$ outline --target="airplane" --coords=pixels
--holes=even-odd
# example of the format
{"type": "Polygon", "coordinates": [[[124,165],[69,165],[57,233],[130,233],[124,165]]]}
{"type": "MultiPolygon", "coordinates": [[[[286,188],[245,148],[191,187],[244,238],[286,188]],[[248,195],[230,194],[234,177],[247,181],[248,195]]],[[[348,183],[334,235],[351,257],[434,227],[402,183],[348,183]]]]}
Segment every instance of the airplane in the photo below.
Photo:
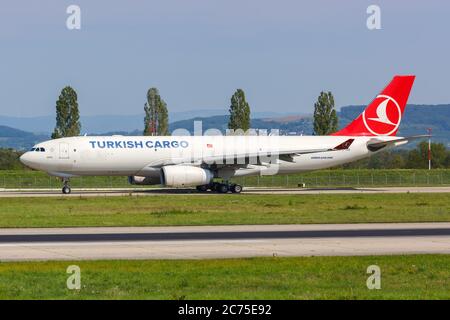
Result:
{"type": "Polygon", "coordinates": [[[339,131],[327,136],[230,135],[222,136],[215,135],[135,136],[81,136],[61,138],[39,143],[21,156],[20,161],[25,165],[33,169],[44,171],[53,176],[61,178],[63,183],[62,194],[71,194],[70,178],[78,176],[128,176],[129,183],[137,185],[162,185],[168,187],[195,187],[201,192],[212,190],[222,193],[241,193],[243,186],[229,182],[231,178],[252,175],[268,175],[296,173],[333,167],[368,157],[383,150],[405,144],[412,140],[428,137],[428,135],[405,137],[396,136],[415,77],[411,75],[396,75],[355,120],[339,131]]]}

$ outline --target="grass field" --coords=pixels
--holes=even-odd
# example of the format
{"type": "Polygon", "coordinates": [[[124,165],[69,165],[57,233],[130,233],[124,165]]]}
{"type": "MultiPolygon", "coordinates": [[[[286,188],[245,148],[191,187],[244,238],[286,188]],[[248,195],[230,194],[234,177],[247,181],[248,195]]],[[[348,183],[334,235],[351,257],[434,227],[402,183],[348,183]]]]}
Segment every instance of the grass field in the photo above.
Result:
{"type": "Polygon", "coordinates": [[[253,258],[243,259],[167,261],[92,261],[0,263],[0,299],[450,299],[450,255],[416,255],[410,256],[323,257],[277,258],[253,258]],[[66,270],[69,265],[78,265],[81,270],[81,290],[69,290],[66,286],[67,276],[66,270]],[[381,290],[369,290],[366,285],[368,276],[366,268],[371,265],[378,265],[381,271],[381,290]]]}
{"type": "Polygon", "coordinates": [[[133,196],[111,197],[81,197],[29,198],[0,198],[0,227],[58,227],[81,226],[151,226],[174,225],[224,225],[247,224],[285,224],[308,223],[357,223],[380,222],[438,222],[450,221],[450,195],[443,193],[406,194],[337,194],[303,195],[186,195],[133,196]]]}
{"type": "MultiPolygon", "coordinates": [[[[307,187],[321,187],[358,186],[433,186],[450,185],[450,169],[423,170],[409,169],[375,170],[366,170],[334,169],[332,170],[323,170],[300,174],[255,177],[246,177],[235,179],[235,182],[239,183],[245,186],[292,187],[296,187],[300,184],[305,183],[307,187]]],[[[7,171],[9,170],[0,170],[0,188],[61,188],[61,181],[44,173],[35,171],[25,170],[7,171]]],[[[73,187],[95,188],[116,187],[132,187],[128,183],[126,177],[79,177],[70,179],[73,187]]]]}

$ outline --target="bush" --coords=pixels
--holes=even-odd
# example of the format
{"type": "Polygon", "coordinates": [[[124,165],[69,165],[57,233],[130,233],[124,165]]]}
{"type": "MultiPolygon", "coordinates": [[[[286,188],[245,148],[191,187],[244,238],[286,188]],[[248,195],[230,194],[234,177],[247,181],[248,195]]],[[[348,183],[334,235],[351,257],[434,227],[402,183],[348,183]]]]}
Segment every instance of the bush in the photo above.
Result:
{"type": "Polygon", "coordinates": [[[13,149],[0,148],[0,170],[13,170],[22,169],[26,168],[20,163],[19,157],[24,153],[13,149]]]}

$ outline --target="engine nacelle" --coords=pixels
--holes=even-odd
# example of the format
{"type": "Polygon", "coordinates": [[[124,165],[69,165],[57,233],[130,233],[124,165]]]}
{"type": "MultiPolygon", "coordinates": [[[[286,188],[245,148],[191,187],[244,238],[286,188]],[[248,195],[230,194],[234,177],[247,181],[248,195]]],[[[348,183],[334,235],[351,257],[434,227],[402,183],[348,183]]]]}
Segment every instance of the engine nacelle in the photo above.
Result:
{"type": "Polygon", "coordinates": [[[128,177],[128,181],[130,184],[137,185],[154,185],[161,184],[161,180],[160,177],[156,176],[130,176],[128,177]]]}
{"type": "Polygon", "coordinates": [[[161,181],[163,185],[171,187],[178,187],[195,186],[209,184],[212,180],[214,176],[213,172],[209,170],[197,167],[180,165],[171,165],[162,167],[161,181]]]}

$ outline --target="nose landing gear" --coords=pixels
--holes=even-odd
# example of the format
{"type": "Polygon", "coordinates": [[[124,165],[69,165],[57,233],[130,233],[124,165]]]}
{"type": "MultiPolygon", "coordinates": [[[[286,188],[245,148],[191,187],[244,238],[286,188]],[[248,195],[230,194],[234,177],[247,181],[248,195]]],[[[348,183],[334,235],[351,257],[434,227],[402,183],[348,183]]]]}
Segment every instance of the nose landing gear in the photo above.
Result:
{"type": "Polygon", "coordinates": [[[62,193],[65,194],[69,194],[71,193],[71,189],[69,184],[69,180],[68,179],[64,179],[63,182],[64,184],[62,188],[62,193]]]}

